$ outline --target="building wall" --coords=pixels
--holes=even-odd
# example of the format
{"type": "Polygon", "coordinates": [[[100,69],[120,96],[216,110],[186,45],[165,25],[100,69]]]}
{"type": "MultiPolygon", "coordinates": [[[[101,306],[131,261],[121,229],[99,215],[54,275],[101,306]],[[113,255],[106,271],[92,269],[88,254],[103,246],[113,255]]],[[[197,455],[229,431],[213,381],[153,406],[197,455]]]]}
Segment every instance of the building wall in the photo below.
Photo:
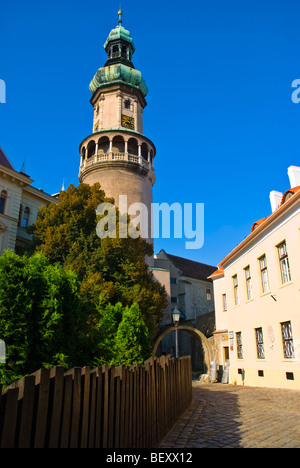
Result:
{"type": "Polygon", "coordinates": [[[125,92],[119,88],[114,87],[110,90],[104,90],[99,96],[94,105],[94,121],[93,125],[94,131],[105,129],[121,128],[121,114],[134,118],[135,127],[134,130],[140,133],[143,133],[143,108],[141,103],[135,95],[129,92],[125,92]],[[130,107],[128,110],[125,106],[125,101],[130,100],[130,107]]]}
{"type": "Polygon", "coordinates": [[[0,254],[2,254],[3,250],[10,249],[14,249],[16,242],[19,213],[20,206],[22,194],[22,190],[21,186],[11,181],[10,177],[5,177],[1,176],[0,179],[0,194],[4,189],[7,193],[7,200],[6,198],[4,213],[0,214],[0,220],[5,228],[2,234],[2,240],[0,254]]]}
{"type": "Polygon", "coordinates": [[[57,200],[44,192],[31,187],[32,180],[28,177],[15,171],[1,167],[0,176],[0,194],[4,189],[7,193],[7,198],[5,204],[4,213],[0,213],[0,256],[6,249],[14,250],[18,250],[19,247],[23,246],[31,240],[31,236],[27,233],[26,229],[21,227],[22,214],[27,206],[30,211],[28,225],[32,224],[36,221],[40,207],[45,206],[51,203],[57,203],[57,200]]]}
{"type": "Polygon", "coordinates": [[[224,279],[214,280],[216,319],[217,332],[214,337],[218,345],[218,359],[221,366],[224,362],[224,348],[229,348],[230,362],[230,383],[250,385],[300,389],[300,275],[299,263],[300,255],[300,216],[298,204],[274,225],[274,224],[252,244],[248,244],[239,256],[224,266],[224,279]],[[291,281],[282,285],[278,251],[277,246],[285,240],[290,265],[291,281]],[[293,359],[284,358],[281,322],[291,322],[295,355],[293,359]],[[262,255],[266,255],[270,290],[263,293],[259,260],[262,255]],[[265,359],[259,359],[257,353],[256,335],[255,329],[262,328],[265,359]],[[245,268],[250,265],[253,298],[248,300],[246,287],[245,268]],[[234,274],[238,277],[239,305],[235,305],[233,282],[234,274]],[[237,335],[241,331],[242,341],[243,358],[239,359],[237,353],[237,335]],[[228,312],[224,312],[222,295],[226,293],[228,312]],[[286,373],[292,373],[294,380],[289,380],[286,373]]]}

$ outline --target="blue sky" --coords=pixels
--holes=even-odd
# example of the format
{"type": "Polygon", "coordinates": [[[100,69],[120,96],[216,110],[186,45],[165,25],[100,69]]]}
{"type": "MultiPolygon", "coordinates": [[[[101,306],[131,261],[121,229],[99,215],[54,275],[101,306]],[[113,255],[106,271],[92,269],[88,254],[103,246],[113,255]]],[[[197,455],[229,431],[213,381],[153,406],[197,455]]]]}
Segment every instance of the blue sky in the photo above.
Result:
{"type": "MultiPolygon", "coordinates": [[[[247,236],[254,221],[270,214],[269,194],[271,190],[285,191],[290,187],[286,169],[291,165],[300,165],[300,106],[291,101],[293,79],[300,79],[299,47],[300,43],[299,23],[300,5],[298,0],[222,0],[152,1],[122,0],[123,26],[131,32],[136,48],[133,60],[135,67],[141,71],[149,89],[144,117],[144,133],[155,143],[157,150],[155,165],[157,178],[153,193],[155,202],[205,203],[205,244],[201,250],[185,250],[185,239],[155,240],[155,252],[163,248],[170,253],[214,265],[247,236]]],[[[117,25],[119,1],[38,0],[1,0],[1,58],[0,79],[5,80],[7,88],[7,104],[0,104],[0,143],[17,171],[25,161],[26,172],[34,179],[34,186],[50,193],[58,192],[63,184],[78,184],[79,144],[92,130],[92,110],[88,86],[97,70],[105,64],[106,56],[103,45],[111,29],[117,25]]]]}

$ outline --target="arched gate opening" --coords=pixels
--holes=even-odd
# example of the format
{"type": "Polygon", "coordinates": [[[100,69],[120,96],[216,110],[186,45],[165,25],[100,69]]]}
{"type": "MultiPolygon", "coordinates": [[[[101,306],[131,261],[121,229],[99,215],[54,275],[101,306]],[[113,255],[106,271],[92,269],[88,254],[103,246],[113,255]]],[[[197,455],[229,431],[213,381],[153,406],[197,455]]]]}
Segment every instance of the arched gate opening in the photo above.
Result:
{"type": "Polygon", "coordinates": [[[210,363],[212,359],[212,352],[209,341],[204,334],[197,329],[193,327],[184,325],[178,325],[177,327],[173,326],[164,331],[157,339],[155,343],[152,352],[152,356],[156,356],[157,351],[160,344],[163,339],[169,334],[176,331],[176,327],[178,331],[182,330],[188,332],[198,340],[200,341],[203,347],[204,355],[204,360],[207,371],[208,372],[210,368],[210,363]]]}

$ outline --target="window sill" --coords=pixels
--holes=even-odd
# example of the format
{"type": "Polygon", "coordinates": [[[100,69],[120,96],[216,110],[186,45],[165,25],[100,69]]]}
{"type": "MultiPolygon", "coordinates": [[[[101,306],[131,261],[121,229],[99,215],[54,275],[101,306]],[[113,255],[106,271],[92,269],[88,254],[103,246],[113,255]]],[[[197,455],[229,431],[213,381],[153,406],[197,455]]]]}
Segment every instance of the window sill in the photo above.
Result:
{"type": "Polygon", "coordinates": [[[245,301],[246,304],[254,302],[256,300],[253,298],[251,299],[249,299],[245,301]]]}
{"type": "Polygon", "coordinates": [[[260,297],[264,297],[272,294],[272,291],[267,291],[269,292],[261,293],[260,297]]]}
{"type": "Polygon", "coordinates": [[[284,284],[281,284],[279,287],[279,289],[282,289],[291,285],[293,285],[293,281],[290,281],[284,284]]]}

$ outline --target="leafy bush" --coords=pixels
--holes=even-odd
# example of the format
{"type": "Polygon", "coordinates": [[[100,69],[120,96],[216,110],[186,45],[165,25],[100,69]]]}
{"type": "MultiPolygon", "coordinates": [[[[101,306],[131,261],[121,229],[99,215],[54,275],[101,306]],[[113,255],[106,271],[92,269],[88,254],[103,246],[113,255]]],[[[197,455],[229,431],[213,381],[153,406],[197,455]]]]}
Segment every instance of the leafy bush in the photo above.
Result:
{"type": "Polygon", "coordinates": [[[0,364],[0,380],[2,384],[7,384],[42,367],[46,367],[63,364],[71,367],[75,362],[79,352],[79,332],[82,328],[82,316],[80,307],[79,284],[76,276],[73,272],[65,271],[61,266],[49,264],[44,255],[40,253],[29,258],[25,256],[20,257],[11,251],[6,251],[0,259],[0,338],[6,343],[6,364],[0,364]]]}

